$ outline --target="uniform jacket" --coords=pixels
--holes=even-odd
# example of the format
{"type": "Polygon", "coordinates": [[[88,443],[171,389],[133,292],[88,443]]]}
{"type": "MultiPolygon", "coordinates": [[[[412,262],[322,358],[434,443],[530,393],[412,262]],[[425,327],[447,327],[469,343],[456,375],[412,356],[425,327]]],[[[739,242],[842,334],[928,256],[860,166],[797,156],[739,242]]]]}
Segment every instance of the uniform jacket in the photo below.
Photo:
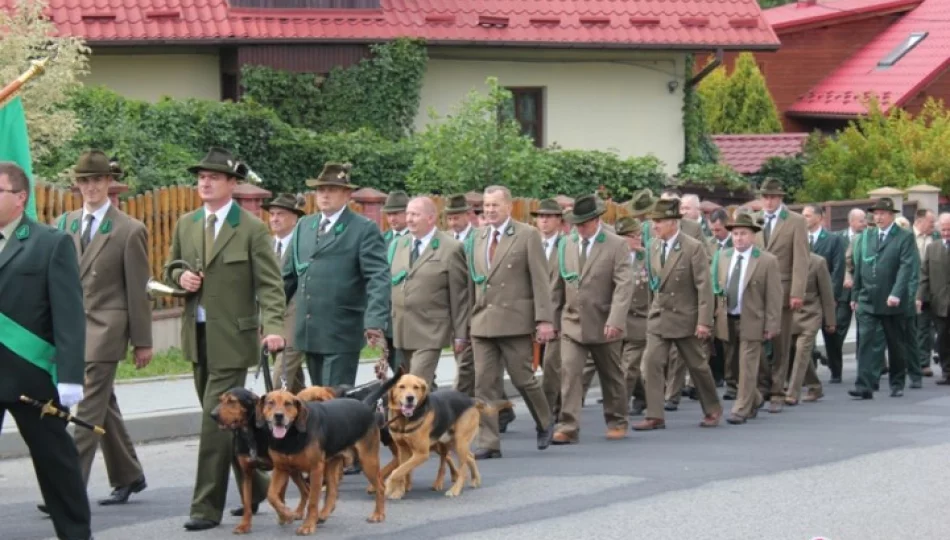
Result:
{"type": "Polygon", "coordinates": [[[147,229],[143,224],[110,204],[101,224],[96,224],[97,230],[85,252],[81,252],[82,220],[83,210],[79,209],[65,215],[61,225],[72,238],[79,262],[80,276],[82,282],[87,334],[85,354],[86,362],[117,362],[126,358],[128,347],[152,347],[152,309],[145,287],[151,275],[147,251],[147,229]]]}
{"type": "Polygon", "coordinates": [[[646,251],[629,255],[634,259],[630,262],[633,272],[633,292],[626,320],[626,330],[625,341],[645,341],[647,332],[647,320],[653,299],[653,295],[650,288],[645,257],[646,251]]]}
{"type": "Polygon", "coordinates": [[[932,314],[942,317],[947,317],[950,313],[950,252],[946,249],[942,240],[935,240],[927,246],[920,274],[920,284],[918,292],[918,299],[928,305],[932,314]]]}
{"type": "Polygon", "coordinates": [[[701,246],[707,255],[707,257],[711,257],[714,252],[708,244],[707,239],[699,222],[691,219],[684,218],[680,220],[680,232],[701,242],[701,246]]]}
{"type": "Polygon", "coordinates": [[[604,335],[605,326],[609,325],[621,330],[621,335],[612,341],[623,339],[626,332],[626,320],[633,292],[633,269],[630,263],[629,248],[625,240],[613,233],[602,230],[591,241],[590,252],[584,268],[580,269],[579,252],[582,240],[578,234],[573,233],[562,238],[558,246],[559,255],[558,274],[551,284],[553,305],[562,308],[561,333],[580,344],[599,344],[608,342],[604,335]]]}
{"type": "MultiPolygon", "coordinates": [[[[296,350],[295,341],[296,311],[296,294],[286,299],[286,307],[284,312],[283,329],[281,335],[284,337],[287,349],[296,350]]],[[[292,234],[288,246],[284,246],[278,263],[282,269],[287,263],[291,256],[291,247],[293,240],[292,234]]],[[[271,241],[273,250],[274,239],[272,236],[271,241]]]]}
{"type": "Polygon", "coordinates": [[[415,263],[410,268],[409,261],[414,239],[410,234],[401,239],[391,248],[392,318],[394,324],[393,333],[395,346],[405,350],[438,349],[451,345],[453,339],[467,339],[471,307],[466,261],[463,246],[450,235],[437,230],[415,263]]]}
{"type": "MultiPolygon", "coordinates": [[[[777,334],[781,329],[783,294],[777,257],[754,246],[745,253],[749,258],[740,287],[742,291],[738,335],[739,341],[764,341],[764,335],[766,331],[777,334]]],[[[716,265],[714,278],[716,282],[716,337],[723,342],[729,341],[727,299],[728,282],[736,254],[734,247],[719,252],[719,256],[715,261],[716,265]]]]}
{"type": "Polygon", "coordinates": [[[653,239],[649,249],[650,275],[654,285],[654,300],[651,306],[647,326],[647,332],[668,339],[685,338],[694,335],[698,324],[713,328],[713,301],[709,265],[704,246],[701,242],[681,232],[677,236],[664,267],[660,264],[663,242],[658,238],[653,239]]]}
{"type": "MultiPolygon", "coordinates": [[[[768,245],[764,244],[764,233],[760,231],[756,236],[756,245],[777,257],[785,296],[786,307],[790,297],[799,298],[804,298],[809,254],[806,222],[800,214],[791,212],[784,205],[778,212],[771,232],[768,245]]],[[[762,212],[758,215],[764,219],[766,213],[762,212]]]]}
{"type": "Polygon", "coordinates": [[[847,250],[847,242],[846,237],[831,233],[822,228],[814,244],[811,248],[812,252],[819,255],[825,259],[833,289],[834,298],[837,299],[842,296],[843,288],[843,284],[845,277],[845,254],[847,250]]]}
{"type": "MultiPolygon", "coordinates": [[[[851,229],[847,228],[839,233],[846,247],[845,252],[845,267],[844,280],[853,282],[854,276],[854,262],[853,257],[854,241],[861,236],[857,235],[849,239],[849,230],[851,229]]],[[[842,292],[838,297],[839,302],[851,302],[853,287],[848,289],[843,288],[842,292]]],[[[874,230],[873,226],[867,228],[874,230]]]]}
{"type": "Polygon", "coordinates": [[[324,354],[355,352],[361,350],[365,344],[364,329],[387,330],[390,314],[390,300],[391,278],[386,258],[387,252],[382,235],[374,221],[345,208],[330,231],[318,237],[318,227],[323,218],[322,214],[306,216],[299,220],[295,230],[294,252],[283,269],[285,291],[288,297],[296,293],[296,349],[306,352],[324,354]]]}
{"type": "Polygon", "coordinates": [[[836,325],[836,302],[833,292],[832,279],[827,267],[826,259],[813,252],[810,257],[805,299],[803,307],[793,313],[792,330],[792,335],[816,333],[823,327],[836,325]]]}
{"type": "MultiPolygon", "coordinates": [[[[15,234],[8,238],[0,255],[0,312],[33,335],[56,347],[52,360],[60,383],[84,384],[84,357],[86,334],[86,320],[83,312],[82,291],[75,248],[68,235],[44,224],[38,223],[24,216],[15,229],[15,234]]],[[[42,402],[56,397],[55,387],[49,374],[18,356],[0,343],[0,403],[14,403],[24,394],[42,402]]]]}
{"type": "Polygon", "coordinates": [[[472,235],[466,245],[466,256],[471,279],[470,286],[474,289],[471,334],[477,337],[501,337],[530,335],[535,332],[536,324],[541,322],[554,323],[548,268],[541,244],[541,234],[534,227],[509,219],[508,224],[500,236],[493,265],[488,268],[487,253],[492,226],[479,227],[472,235]]]}
{"type": "MultiPolygon", "coordinates": [[[[200,259],[204,278],[199,292],[187,296],[182,319],[181,336],[185,358],[197,363],[196,317],[198,304],[204,307],[206,315],[205,333],[209,362],[214,361],[212,369],[239,369],[254,366],[260,361],[260,335],[281,335],[286,304],[281,289],[280,273],[271,235],[266,225],[254,215],[233,203],[215,239],[210,260],[204,260],[204,238],[207,218],[203,207],[181,216],[175,224],[169,258],[185,260],[195,268],[200,259]]],[[[165,283],[177,287],[183,270],[179,268],[164,272],[165,283]]]]}
{"type": "MultiPolygon", "coordinates": [[[[397,236],[396,232],[392,229],[387,230],[383,235],[383,239],[387,250],[390,248],[394,240],[408,237],[410,233],[407,228],[403,228],[397,236]]],[[[391,317],[387,323],[384,333],[387,338],[393,338],[393,321],[391,317]]]]}
{"type": "Polygon", "coordinates": [[[890,228],[883,244],[879,241],[880,231],[876,228],[868,228],[854,241],[852,256],[854,268],[854,285],[852,289],[852,299],[858,303],[858,311],[880,315],[914,315],[916,311],[915,302],[919,285],[920,261],[913,233],[900,227],[894,223],[890,228]],[[900,298],[900,305],[895,307],[886,306],[888,295],[900,298]]]}
{"type": "MultiPolygon", "coordinates": [[[[549,280],[552,284],[557,278],[558,274],[558,251],[557,247],[558,243],[565,235],[559,232],[553,239],[554,245],[550,252],[550,256],[547,257],[546,262],[549,274],[549,280]]],[[[554,311],[554,327],[560,332],[561,319],[563,311],[563,306],[552,302],[552,308],[554,311]]]]}

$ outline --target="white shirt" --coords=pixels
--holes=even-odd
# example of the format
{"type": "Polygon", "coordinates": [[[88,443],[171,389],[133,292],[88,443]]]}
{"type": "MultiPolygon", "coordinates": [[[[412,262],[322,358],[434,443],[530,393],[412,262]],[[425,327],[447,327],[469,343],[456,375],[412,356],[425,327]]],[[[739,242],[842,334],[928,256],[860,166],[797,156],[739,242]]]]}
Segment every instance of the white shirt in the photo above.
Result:
{"type": "MultiPolygon", "coordinates": [[[[111,202],[107,199],[105,204],[91,214],[93,218],[91,225],[93,228],[90,234],[90,241],[94,238],[98,230],[105,218],[104,217],[111,205],[111,202]]],[[[87,216],[90,214],[84,205],[81,224],[81,234],[85,234],[85,231],[88,225],[87,221],[87,216]]]]}
{"type": "Polygon", "coordinates": [[[782,205],[773,213],[764,213],[765,222],[762,229],[769,228],[768,232],[770,235],[773,231],[778,219],[778,215],[784,210],[784,205],[782,205]]]}
{"type": "Polygon", "coordinates": [[[424,253],[426,248],[430,243],[436,232],[436,228],[432,228],[424,237],[418,238],[412,235],[412,241],[410,244],[410,250],[415,249],[415,241],[417,240],[421,241],[421,245],[419,247],[419,251],[418,256],[420,256],[424,253]]]}
{"type": "Polygon", "coordinates": [[[815,243],[820,235],[822,231],[822,227],[820,227],[815,231],[813,232],[809,232],[809,243],[810,245],[815,243]]]}
{"type": "Polygon", "coordinates": [[[318,223],[318,231],[321,226],[324,220],[329,220],[329,224],[326,229],[327,231],[331,231],[339,218],[343,212],[346,208],[345,204],[344,206],[335,213],[331,215],[322,214],[321,223],[318,223]]]}
{"type": "MultiPolygon", "coordinates": [[[[204,220],[203,227],[206,228],[208,223],[208,218],[212,213],[216,216],[216,220],[214,224],[214,237],[216,238],[220,231],[233,204],[233,200],[231,200],[215,212],[210,212],[208,208],[204,206],[204,211],[205,215],[204,220]]],[[[196,312],[196,318],[197,322],[206,322],[206,314],[205,310],[201,304],[198,304],[196,312]]],[[[209,261],[203,261],[203,265],[206,266],[209,261]]]]}
{"type": "Polygon", "coordinates": [[[459,241],[464,241],[472,231],[472,225],[469,223],[465,229],[461,232],[453,232],[455,239],[459,241]]]}
{"type": "Polygon", "coordinates": [[[729,314],[736,315],[740,315],[744,290],[742,285],[745,281],[745,276],[751,254],[751,246],[744,252],[735,251],[733,257],[733,261],[729,275],[726,282],[728,288],[728,284],[731,280],[733,273],[737,270],[737,266],[739,266],[738,257],[740,254],[742,257],[741,266],[738,270],[740,283],[737,301],[737,307],[733,310],[729,311],[729,314]]]}
{"type": "Polygon", "coordinates": [[[397,239],[405,235],[409,235],[409,231],[408,228],[404,228],[400,231],[392,230],[393,236],[392,235],[393,240],[397,239]]]}
{"type": "Polygon", "coordinates": [[[501,239],[510,222],[510,217],[498,227],[489,226],[489,233],[486,244],[486,249],[485,253],[487,262],[486,267],[491,268],[491,261],[490,252],[494,234],[497,232],[499,233],[498,240],[500,246],[501,239]]]}
{"type": "Polygon", "coordinates": [[[550,259],[552,253],[557,245],[557,240],[558,236],[556,232],[551,236],[543,239],[543,245],[545,252],[546,259],[550,259]]]}
{"type": "Polygon", "coordinates": [[[879,242],[882,237],[885,238],[888,236],[891,229],[895,224],[893,221],[886,229],[880,230],[880,228],[878,232],[878,236],[879,242]]]}
{"type": "Polygon", "coordinates": [[[578,251],[579,255],[582,254],[587,258],[589,258],[591,250],[595,241],[596,237],[600,234],[601,230],[601,225],[599,225],[593,236],[590,237],[587,241],[586,253],[581,252],[584,248],[583,243],[584,240],[581,236],[578,240],[578,251]]]}
{"type": "Polygon", "coordinates": [[[675,244],[677,239],[680,232],[678,231],[668,240],[664,241],[661,248],[663,251],[661,260],[667,261],[670,255],[670,251],[675,244]]]}
{"type": "Polygon", "coordinates": [[[293,234],[293,228],[290,233],[283,237],[274,237],[274,249],[276,255],[277,251],[278,245],[280,246],[280,255],[281,257],[286,253],[291,241],[293,234]]]}

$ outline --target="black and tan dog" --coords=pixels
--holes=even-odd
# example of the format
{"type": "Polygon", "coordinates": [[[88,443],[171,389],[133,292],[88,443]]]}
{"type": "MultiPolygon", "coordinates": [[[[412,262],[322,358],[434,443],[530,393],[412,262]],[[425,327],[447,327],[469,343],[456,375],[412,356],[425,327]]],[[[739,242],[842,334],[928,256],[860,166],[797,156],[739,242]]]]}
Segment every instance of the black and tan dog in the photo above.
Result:
{"type": "Polygon", "coordinates": [[[410,473],[426,461],[433,450],[446,459],[449,447],[454,451],[459,461],[458,473],[453,475],[453,485],[446,493],[446,497],[456,497],[461,493],[465,480],[465,467],[471,472],[471,487],[478,487],[482,481],[471,449],[471,445],[477,433],[481,413],[496,410],[460,392],[449,389],[430,393],[427,384],[421,377],[405,374],[390,391],[388,400],[391,419],[389,428],[397,447],[399,464],[386,481],[386,496],[391,499],[400,499],[409,488],[410,473]]]}
{"type": "Polygon", "coordinates": [[[295,472],[309,472],[310,488],[305,521],[296,531],[299,535],[314,534],[318,521],[325,521],[334,510],[337,498],[344,451],[351,448],[355,449],[365,476],[376,489],[375,508],[367,521],[380,522],[385,519],[385,502],[379,468],[380,430],[376,422],[375,403],[401,378],[399,372],[363,400],[347,399],[334,399],[322,402],[306,401],[285,390],[276,390],[265,395],[259,402],[258,426],[270,428],[269,452],[274,468],[267,499],[278,514],[280,524],[292,523],[293,515],[283,502],[280,493],[286,487],[289,475],[295,472]],[[327,483],[327,493],[323,510],[319,512],[319,494],[325,476],[327,483]]]}
{"type": "MultiPolygon", "coordinates": [[[[241,493],[243,512],[241,522],[232,530],[236,534],[250,533],[253,508],[252,493],[252,475],[255,470],[271,471],[273,467],[268,450],[269,433],[266,429],[259,427],[256,416],[259,399],[255,393],[242,387],[236,387],[222,394],[219,398],[219,402],[209,415],[218,423],[220,429],[227,429],[234,432],[234,451],[242,476],[241,493]]],[[[300,492],[301,500],[294,514],[295,519],[302,519],[309,492],[309,487],[299,472],[290,476],[300,492]]],[[[283,500],[286,492],[286,484],[279,497],[283,500]]]]}

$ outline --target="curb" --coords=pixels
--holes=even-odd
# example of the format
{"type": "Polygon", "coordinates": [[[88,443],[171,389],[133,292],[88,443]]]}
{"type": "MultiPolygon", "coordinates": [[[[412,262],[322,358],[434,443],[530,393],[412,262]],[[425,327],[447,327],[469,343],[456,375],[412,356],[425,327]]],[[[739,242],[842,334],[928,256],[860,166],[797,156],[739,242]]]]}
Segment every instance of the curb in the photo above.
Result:
{"type": "MultiPolygon", "coordinates": [[[[136,445],[197,436],[200,432],[202,410],[197,407],[173,409],[139,415],[125,419],[125,424],[132,442],[136,445]]],[[[18,431],[9,431],[0,434],[0,459],[11,459],[29,456],[29,451],[18,431]]],[[[504,391],[510,400],[520,400],[520,395],[506,375],[504,379],[504,391]]],[[[186,376],[153,377],[146,380],[125,380],[123,384],[190,378],[186,376]]],[[[855,342],[845,342],[843,349],[843,355],[854,354],[855,342]]],[[[600,382],[595,376],[590,387],[598,389],[600,382]]],[[[440,385],[451,386],[454,381],[438,381],[440,385]]],[[[70,425],[66,428],[72,434],[75,428],[70,425]]],[[[816,350],[824,352],[824,346],[816,346],[816,350]]],[[[453,359],[451,355],[442,358],[453,359]]]]}

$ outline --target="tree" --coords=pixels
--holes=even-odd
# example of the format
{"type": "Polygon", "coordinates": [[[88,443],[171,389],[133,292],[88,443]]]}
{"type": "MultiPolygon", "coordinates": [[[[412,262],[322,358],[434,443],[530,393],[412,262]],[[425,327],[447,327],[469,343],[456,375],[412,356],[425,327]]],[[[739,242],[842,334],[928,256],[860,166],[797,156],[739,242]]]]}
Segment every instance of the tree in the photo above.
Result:
{"type": "Polygon", "coordinates": [[[56,26],[42,14],[47,5],[47,0],[17,0],[15,9],[11,11],[0,9],[0,76],[0,85],[7,85],[29,68],[31,59],[51,57],[44,74],[34,79],[21,90],[31,142],[31,154],[34,160],[41,158],[59,146],[69,141],[77,129],[75,115],[67,107],[63,107],[71,91],[81,86],[80,77],[87,72],[89,49],[81,39],[58,36],[56,26]]]}
{"type": "Polygon", "coordinates": [[[710,132],[720,134],[777,133],[783,130],[776,107],[752,53],[744,52],[737,57],[733,73],[727,78],[724,67],[718,68],[701,83],[700,88],[710,132]]]}
{"type": "Polygon", "coordinates": [[[924,183],[939,187],[943,192],[950,188],[950,123],[950,113],[941,102],[929,97],[920,114],[915,116],[899,108],[883,113],[876,100],[872,99],[867,103],[868,114],[851,123],[835,137],[824,138],[805,149],[810,158],[804,169],[805,184],[800,200],[833,200],[865,197],[868,191],[884,186],[902,188],[924,183]]]}
{"type": "Polygon", "coordinates": [[[461,193],[471,190],[480,190],[491,184],[503,184],[513,192],[523,196],[537,195],[544,182],[551,177],[550,164],[536,148],[532,140],[521,134],[520,126],[510,115],[511,93],[500,86],[496,78],[487,78],[488,94],[472,91],[451,116],[443,117],[430,110],[431,123],[417,136],[417,151],[406,182],[408,188],[414,193],[461,193]]]}

